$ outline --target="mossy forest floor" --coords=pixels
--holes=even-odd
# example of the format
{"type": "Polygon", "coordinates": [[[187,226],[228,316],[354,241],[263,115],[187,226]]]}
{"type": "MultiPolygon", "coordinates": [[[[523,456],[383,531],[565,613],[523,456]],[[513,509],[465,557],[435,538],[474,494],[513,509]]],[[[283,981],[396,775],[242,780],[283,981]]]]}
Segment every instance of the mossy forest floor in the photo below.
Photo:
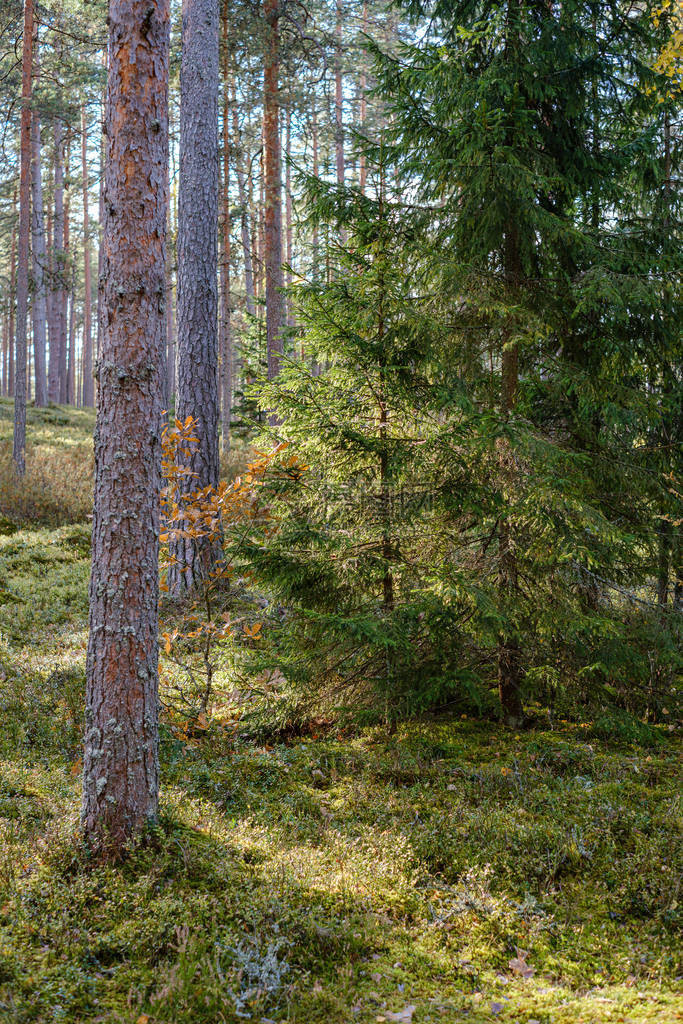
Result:
{"type": "MultiPolygon", "coordinates": [[[[0,529],[0,1022],[279,1022],[346,1024],[381,1021],[558,1024],[601,1022],[672,1022],[681,1018],[678,925],[680,921],[680,797],[676,737],[667,730],[636,746],[599,739],[591,725],[562,723],[516,734],[487,723],[443,718],[403,725],[392,736],[379,729],[312,736],[271,747],[233,739],[216,728],[185,742],[164,728],[162,739],[162,818],[147,842],[118,866],[92,865],[77,840],[89,546],[89,524],[14,526],[11,514],[0,529]]],[[[52,410],[30,417],[29,430],[44,446],[86,442],[91,417],[52,410]]],[[[10,425],[7,403],[0,403],[0,444],[5,444],[10,425]]]]}

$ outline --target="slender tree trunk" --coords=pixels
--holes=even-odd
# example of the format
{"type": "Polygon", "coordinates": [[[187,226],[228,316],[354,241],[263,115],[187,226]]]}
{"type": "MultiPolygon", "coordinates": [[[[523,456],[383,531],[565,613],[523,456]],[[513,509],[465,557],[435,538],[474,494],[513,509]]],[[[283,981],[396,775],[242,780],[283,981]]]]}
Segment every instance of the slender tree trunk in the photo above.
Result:
{"type": "Polygon", "coordinates": [[[265,187],[265,255],[266,291],[266,326],[268,378],[272,379],[278,375],[283,349],[284,308],[283,295],[281,180],[281,154],[279,120],[279,5],[278,0],[264,0],[264,12],[267,32],[264,77],[264,145],[265,187]]]}
{"type": "Polygon", "coordinates": [[[16,473],[23,477],[25,470],[26,415],[26,382],[29,263],[30,208],[31,158],[31,105],[32,83],[32,55],[34,24],[34,13],[33,0],[24,0],[24,27],[22,61],[22,99],[20,137],[20,199],[17,292],[16,342],[15,351],[16,361],[14,385],[14,419],[13,460],[16,473]]]}
{"type": "MultiPolygon", "coordinates": [[[[108,156],[108,141],[105,129],[104,119],[106,115],[106,105],[104,95],[102,101],[103,118],[101,123],[100,150],[100,176],[98,217],[100,229],[99,231],[97,283],[96,336],[95,361],[100,359],[103,326],[102,322],[103,310],[103,298],[102,279],[103,243],[104,205],[104,194],[106,175],[106,167],[108,156]]],[[[97,403],[96,385],[97,377],[93,374],[93,404],[97,403]]],[[[103,55],[103,65],[107,68],[108,57],[106,51],[103,55]]]]}
{"type": "Polygon", "coordinates": [[[64,376],[65,384],[65,404],[75,404],[73,384],[73,365],[71,355],[71,325],[73,301],[73,261],[71,257],[71,178],[70,174],[72,133],[71,126],[66,130],[65,149],[64,178],[64,243],[65,259],[64,282],[65,300],[64,304],[65,326],[64,376]]]}
{"type": "Polygon", "coordinates": [[[2,331],[2,374],[1,385],[3,398],[8,395],[8,372],[9,350],[9,313],[3,314],[2,331]]]}
{"type": "MultiPolygon", "coordinates": [[[[315,178],[319,177],[319,139],[317,115],[316,98],[314,94],[313,98],[312,121],[312,171],[315,178]]],[[[319,228],[316,220],[313,227],[312,238],[312,275],[314,280],[317,280],[319,269],[319,228]]]]}
{"type": "Polygon", "coordinates": [[[79,404],[78,393],[76,389],[76,380],[75,325],[75,303],[76,299],[75,288],[75,266],[72,262],[71,267],[71,278],[69,292],[69,310],[68,343],[67,382],[67,403],[76,406],[79,404]]]}
{"type": "Polygon", "coordinates": [[[229,64],[228,1],[224,0],[222,14],[223,36],[223,183],[222,252],[221,269],[221,391],[222,445],[224,453],[230,450],[230,432],[231,426],[233,353],[231,323],[231,249],[230,178],[230,137],[228,84],[229,80],[229,64]]]}
{"type": "MultiPolygon", "coordinates": [[[[218,198],[218,143],[219,33],[218,0],[182,0],[182,47],[180,93],[180,143],[177,306],[178,377],[177,416],[183,423],[188,416],[196,418],[199,443],[186,464],[194,475],[193,488],[217,487],[219,474],[218,422],[217,239],[218,198]]],[[[174,545],[175,563],[169,575],[169,588],[176,594],[195,586],[207,576],[214,564],[216,552],[212,544],[193,538],[181,538],[174,545]]]]}
{"type": "Polygon", "coordinates": [[[92,282],[89,210],[89,180],[87,156],[87,130],[86,109],[84,104],[81,113],[81,154],[82,176],[83,230],[84,290],[83,325],[82,364],[83,388],[83,406],[90,407],[94,406],[94,395],[92,337],[92,282]]]}
{"type": "MultiPolygon", "coordinates": [[[[32,256],[33,278],[33,332],[35,391],[35,403],[37,407],[47,406],[46,343],[47,317],[46,288],[46,265],[47,261],[45,239],[41,171],[41,132],[38,112],[34,110],[32,116],[31,134],[32,144],[32,256]]],[[[34,42],[36,49],[34,65],[35,69],[35,83],[37,84],[39,75],[38,54],[38,39],[36,31],[34,42]]]]}
{"type": "Polygon", "coordinates": [[[54,128],[55,168],[55,192],[54,201],[55,205],[54,226],[54,260],[56,280],[55,297],[55,321],[57,333],[58,356],[59,402],[66,403],[66,298],[67,292],[66,287],[67,255],[65,247],[64,186],[63,166],[64,152],[64,129],[61,119],[57,118],[54,128]]]}
{"type": "Polygon", "coordinates": [[[158,549],[161,472],[161,410],[160,351],[164,341],[164,280],[167,203],[169,0],[110,0],[107,129],[110,147],[106,173],[103,248],[103,326],[95,449],[95,488],[85,729],[82,819],[86,835],[94,847],[116,856],[128,838],[157,816],[158,803],[158,549]]]}
{"type": "Polygon", "coordinates": [[[235,89],[233,81],[232,86],[232,114],[233,144],[239,201],[241,213],[241,235],[244,264],[246,305],[247,312],[251,317],[256,314],[252,248],[249,224],[249,208],[250,204],[245,183],[245,177],[242,160],[243,154],[240,144],[240,138],[238,114],[235,89]]]}
{"type": "Polygon", "coordinates": [[[174,290],[173,277],[173,262],[170,239],[172,235],[171,212],[171,205],[169,201],[169,223],[168,227],[169,237],[166,265],[166,311],[167,355],[166,364],[167,382],[166,409],[170,412],[171,408],[175,406],[176,380],[176,357],[175,324],[174,290]]]}
{"type": "MultiPolygon", "coordinates": [[[[360,92],[360,114],[359,118],[361,131],[365,128],[367,113],[367,80],[365,62],[365,56],[364,53],[361,57],[360,92]]],[[[367,174],[365,153],[361,152],[360,156],[359,177],[359,187],[362,193],[365,191],[367,174]]],[[[363,34],[367,34],[367,23],[368,19],[367,0],[364,0],[363,6],[362,27],[363,34]]]]}
{"type": "MultiPolygon", "coordinates": [[[[288,291],[291,287],[292,283],[293,241],[293,201],[291,185],[291,169],[290,165],[291,151],[291,107],[288,107],[286,114],[285,150],[286,156],[285,191],[286,226],[286,284],[288,291]]],[[[286,302],[287,316],[287,327],[294,327],[294,320],[291,305],[291,298],[288,293],[286,302]]]]}
{"type": "Polygon", "coordinates": [[[54,193],[54,162],[52,162],[52,187],[47,204],[46,230],[47,238],[47,278],[48,282],[46,300],[49,347],[48,366],[48,392],[49,400],[55,403],[59,401],[59,355],[58,330],[55,318],[56,305],[55,292],[56,279],[55,274],[53,217],[52,200],[54,193]]]}
{"type": "Polygon", "coordinates": [[[337,184],[343,187],[345,176],[344,149],[343,106],[342,50],[343,37],[342,32],[342,5],[341,0],[336,0],[335,59],[335,155],[337,184]]]}
{"type": "Polygon", "coordinates": [[[8,365],[8,384],[7,391],[8,397],[14,397],[15,369],[15,324],[16,280],[16,225],[15,221],[16,209],[16,190],[13,194],[13,222],[11,238],[10,259],[10,285],[9,308],[9,342],[8,365]]]}

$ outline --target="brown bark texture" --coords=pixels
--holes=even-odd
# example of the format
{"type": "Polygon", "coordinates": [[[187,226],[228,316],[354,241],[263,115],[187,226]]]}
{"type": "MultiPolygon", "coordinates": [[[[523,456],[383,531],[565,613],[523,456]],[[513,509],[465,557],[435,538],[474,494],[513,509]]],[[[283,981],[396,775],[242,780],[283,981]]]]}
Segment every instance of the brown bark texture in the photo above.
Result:
{"type": "Polygon", "coordinates": [[[26,373],[29,268],[31,149],[31,120],[32,58],[34,23],[34,13],[33,0],[24,0],[24,29],[22,55],[22,103],[20,129],[20,198],[17,276],[17,297],[14,387],[14,418],[13,459],[16,472],[23,477],[25,470],[26,409],[27,378],[26,373]]]}
{"type": "MultiPolygon", "coordinates": [[[[177,298],[177,417],[184,422],[189,415],[197,420],[196,434],[200,442],[185,463],[194,475],[190,490],[217,486],[219,469],[218,424],[218,296],[217,292],[218,150],[219,23],[218,0],[182,0],[182,48],[180,90],[180,141],[177,298]]],[[[195,538],[179,538],[173,545],[174,566],[169,574],[169,587],[173,593],[194,588],[213,566],[213,552],[195,538]]]]}
{"type": "Polygon", "coordinates": [[[167,210],[169,0],[109,0],[109,66],[106,123],[109,145],[105,185],[102,266],[102,346],[97,368],[99,389],[95,446],[95,483],[84,755],[82,822],[87,837],[96,849],[116,855],[129,836],[156,817],[158,804],[158,550],[161,471],[161,409],[160,350],[164,343],[165,295],[164,275],[167,210]]]}

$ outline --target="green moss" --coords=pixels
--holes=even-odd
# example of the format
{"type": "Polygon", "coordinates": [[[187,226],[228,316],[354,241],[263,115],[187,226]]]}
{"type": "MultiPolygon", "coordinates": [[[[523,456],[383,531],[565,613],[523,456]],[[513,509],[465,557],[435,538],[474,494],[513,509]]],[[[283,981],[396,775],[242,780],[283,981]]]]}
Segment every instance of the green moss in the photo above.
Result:
{"type": "Polygon", "coordinates": [[[265,1020],[298,1024],[369,1024],[414,1005],[413,1022],[583,1024],[624,1021],[636,1024],[674,1020],[682,1005],[677,994],[680,844],[677,743],[668,731],[653,730],[643,737],[601,735],[590,725],[512,734],[487,724],[454,718],[405,724],[389,737],[381,728],[265,748],[227,735],[214,725],[203,738],[184,741],[165,722],[162,731],[162,821],[118,867],[93,864],[78,838],[89,539],[86,523],[0,535],[0,580],[11,601],[0,600],[0,1021],[12,1024],[91,1021],[210,1024],[265,1020]],[[521,950],[534,973],[527,981],[510,966],[521,950]]]}

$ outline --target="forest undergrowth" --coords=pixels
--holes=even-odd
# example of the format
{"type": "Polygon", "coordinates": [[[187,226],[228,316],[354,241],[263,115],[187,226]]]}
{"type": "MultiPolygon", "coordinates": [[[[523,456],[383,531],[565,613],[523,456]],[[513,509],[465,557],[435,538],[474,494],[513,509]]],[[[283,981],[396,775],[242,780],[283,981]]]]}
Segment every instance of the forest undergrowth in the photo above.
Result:
{"type": "MultiPolygon", "coordinates": [[[[11,1022],[269,1022],[503,1022],[523,1024],[672,1021],[681,1017],[679,948],[680,904],[680,748],[671,726],[649,727],[625,739],[596,721],[567,723],[537,711],[536,727],[518,733],[469,718],[436,716],[385,728],[337,730],[333,725],[264,745],[216,722],[182,735],[169,719],[162,723],[162,815],[159,825],[117,865],[92,863],[75,837],[79,814],[89,543],[89,414],[51,407],[33,427],[25,499],[20,516],[0,507],[0,734],[0,1020],[11,1022]]],[[[5,446],[12,421],[0,417],[0,445],[5,446]]]]}

